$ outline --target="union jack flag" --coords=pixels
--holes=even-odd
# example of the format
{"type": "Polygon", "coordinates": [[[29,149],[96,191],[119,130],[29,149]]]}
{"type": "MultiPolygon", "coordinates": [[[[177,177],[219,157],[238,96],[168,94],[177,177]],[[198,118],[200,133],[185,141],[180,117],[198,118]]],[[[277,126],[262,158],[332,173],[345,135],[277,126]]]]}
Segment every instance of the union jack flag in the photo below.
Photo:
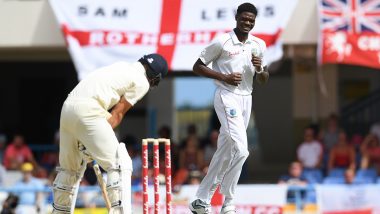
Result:
{"type": "Polygon", "coordinates": [[[320,8],[322,30],[330,32],[343,31],[356,34],[356,33],[367,32],[377,33],[380,34],[380,0],[322,0],[322,4],[320,8]]]}

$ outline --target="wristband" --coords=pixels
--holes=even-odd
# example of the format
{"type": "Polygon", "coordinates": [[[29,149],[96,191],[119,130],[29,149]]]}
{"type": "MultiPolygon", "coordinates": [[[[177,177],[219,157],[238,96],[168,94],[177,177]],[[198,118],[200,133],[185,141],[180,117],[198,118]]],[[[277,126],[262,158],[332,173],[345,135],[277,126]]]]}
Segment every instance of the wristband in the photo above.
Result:
{"type": "Polygon", "coordinates": [[[260,68],[260,71],[255,70],[257,71],[255,72],[259,74],[264,72],[264,67],[262,65],[260,68]]]}

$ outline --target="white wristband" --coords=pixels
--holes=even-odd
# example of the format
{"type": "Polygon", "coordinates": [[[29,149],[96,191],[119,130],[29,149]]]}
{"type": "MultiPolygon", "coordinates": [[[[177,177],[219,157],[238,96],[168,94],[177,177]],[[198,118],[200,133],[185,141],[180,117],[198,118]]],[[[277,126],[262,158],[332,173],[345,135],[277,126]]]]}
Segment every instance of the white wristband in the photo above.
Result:
{"type": "Polygon", "coordinates": [[[262,65],[260,71],[255,70],[257,71],[255,72],[259,74],[264,72],[264,67],[262,65]]]}

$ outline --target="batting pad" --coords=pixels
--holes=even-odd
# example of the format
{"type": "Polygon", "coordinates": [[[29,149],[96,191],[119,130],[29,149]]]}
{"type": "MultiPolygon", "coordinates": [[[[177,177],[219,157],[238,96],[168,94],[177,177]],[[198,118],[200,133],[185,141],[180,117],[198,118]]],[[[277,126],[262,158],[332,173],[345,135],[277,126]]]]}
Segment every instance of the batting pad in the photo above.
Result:
{"type": "Polygon", "coordinates": [[[108,196],[110,200],[111,204],[110,214],[132,214],[131,201],[131,177],[133,169],[132,168],[132,161],[127,151],[124,143],[120,143],[118,147],[117,153],[117,157],[116,162],[117,160],[116,168],[107,170],[107,188],[108,196]]]}

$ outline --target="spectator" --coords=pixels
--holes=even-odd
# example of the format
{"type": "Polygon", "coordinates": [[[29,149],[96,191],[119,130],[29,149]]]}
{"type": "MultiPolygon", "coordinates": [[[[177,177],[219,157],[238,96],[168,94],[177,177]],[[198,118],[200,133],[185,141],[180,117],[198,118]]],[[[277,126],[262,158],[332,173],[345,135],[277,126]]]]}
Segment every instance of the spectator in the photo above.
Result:
{"type": "Polygon", "coordinates": [[[329,159],[328,169],[329,171],[335,168],[346,168],[355,169],[355,150],[353,146],[348,144],[347,140],[347,136],[345,132],[344,131],[340,131],[338,139],[338,143],[332,147],[330,152],[329,159]]]}
{"type": "Polygon", "coordinates": [[[161,127],[160,128],[158,132],[159,137],[162,138],[171,139],[171,130],[169,126],[165,125],[161,127]]]}
{"type": "Polygon", "coordinates": [[[179,169],[174,173],[173,182],[173,186],[185,184],[187,181],[189,177],[190,171],[197,170],[201,170],[204,165],[203,164],[203,153],[201,149],[200,151],[200,147],[198,139],[194,135],[190,135],[185,142],[184,141],[181,150],[180,148],[179,155],[179,169]]]}
{"type": "MultiPolygon", "coordinates": [[[[172,140],[171,132],[171,128],[169,126],[165,125],[161,127],[160,128],[158,132],[159,137],[162,138],[170,139],[171,141],[171,155],[172,171],[174,175],[179,168],[179,151],[178,144],[172,140]]],[[[160,148],[161,150],[159,151],[163,151],[165,150],[160,148]]],[[[162,146],[164,146],[163,143],[162,146]]]]}
{"type": "Polygon", "coordinates": [[[173,186],[179,186],[185,184],[187,182],[189,175],[189,170],[182,168],[183,169],[179,168],[181,169],[177,170],[173,176],[173,182],[172,180],[173,186]]]}
{"type": "MultiPolygon", "coordinates": [[[[52,170],[48,176],[47,181],[45,184],[45,187],[52,187],[53,185],[54,180],[57,174],[57,171],[56,170],[52,170]]],[[[53,203],[53,192],[51,191],[47,193],[45,193],[46,203],[50,205],[54,204],[53,203]]]]}
{"type": "Polygon", "coordinates": [[[195,136],[191,136],[187,138],[187,140],[180,151],[180,168],[190,170],[201,170],[204,165],[203,164],[203,153],[200,149],[199,140],[195,136]]]}
{"type": "Polygon", "coordinates": [[[345,184],[354,184],[355,176],[355,170],[350,168],[346,170],[344,176],[344,180],[345,184]]]}
{"type": "Polygon", "coordinates": [[[327,129],[325,131],[324,129],[322,140],[323,140],[323,144],[326,152],[327,152],[328,154],[335,144],[337,144],[339,135],[338,119],[337,115],[333,114],[331,114],[328,119],[327,125],[327,129]]]}
{"type": "Polygon", "coordinates": [[[319,123],[311,123],[308,127],[312,129],[314,134],[314,139],[319,142],[323,142],[323,135],[322,137],[323,132],[320,130],[320,126],[319,123]]]}
{"type": "Polygon", "coordinates": [[[354,146],[354,148],[357,148],[358,150],[358,152],[363,141],[364,140],[362,135],[358,134],[353,134],[350,141],[350,144],[354,146]]]}
{"type": "MultiPolygon", "coordinates": [[[[16,209],[16,213],[21,214],[28,214],[39,213],[41,208],[42,208],[43,196],[42,192],[22,191],[17,194],[19,198],[19,204],[16,209]]],[[[19,190],[36,189],[43,189],[44,185],[42,181],[32,176],[32,172],[34,168],[32,164],[27,162],[22,164],[21,169],[23,175],[22,180],[18,181],[14,186],[14,188],[19,190]]]]}
{"type": "MultiPolygon", "coordinates": [[[[304,186],[308,183],[306,179],[302,174],[303,170],[302,164],[301,163],[296,161],[291,163],[288,170],[288,174],[284,175],[279,178],[278,184],[285,184],[295,186],[304,186]]],[[[287,199],[288,203],[294,203],[296,198],[296,191],[292,190],[288,190],[287,195],[287,199]]],[[[302,190],[300,191],[301,197],[304,201],[306,195],[306,191],[302,190]]]]}
{"type": "Polygon", "coordinates": [[[201,152],[200,140],[197,134],[197,128],[195,124],[189,124],[187,128],[187,135],[186,137],[181,143],[179,151],[179,168],[180,170],[184,169],[189,170],[200,170],[203,165],[203,152],[201,152]]]}
{"type": "Polygon", "coordinates": [[[187,135],[186,137],[181,143],[182,146],[185,145],[188,140],[188,139],[193,138],[194,138],[198,141],[200,141],[199,136],[197,134],[197,128],[195,124],[189,124],[187,128],[187,135]]]}
{"type": "Polygon", "coordinates": [[[190,185],[199,185],[202,179],[202,172],[197,170],[192,170],[194,171],[190,171],[189,174],[188,181],[186,183],[190,185]]]}
{"type": "Polygon", "coordinates": [[[379,139],[376,135],[372,134],[368,134],[370,135],[367,135],[363,142],[361,146],[361,151],[362,155],[361,166],[362,169],[366,169],[370,167],[374,167],[377,171],[379,174],[380,172],[380,144],[379,139]]]}
{"type": "Polygon", "coordinates": [[[316,142],[314,132],[312,128],[309,127],[305,129],[304,136],[304,141],[298,148],[297,152],[298,160],[300,161],[304,168],[311,169],[316,169],[321,167],[322,157],[323,153],[321,144],[317,141],[316,142]]]}
{"type": "Polygon", "coordinates": [[[280,184],[299,185],[305,185],[308,183],[306,178],[302,175],[303,169],[302,165],[301,163],[296,161],[291,163],[289,169],[288,174],[286,175],[281,176],[278,182],[280,184]]]}
{"type": "Polygon", "coordinates": [[[21,135],[15,135],[11,144],[7,146],[5,151],[4,158],[4,165],[6,169],[11,170],[19,170],[22,164],[26,162],[30,162],[35,166],[37,166],[36,162],[30,149],[24,142],[24,137],[21,135]]]}
{"type": "Polygon", "coordinates": [[[48,173],[46,169],[38,165],[37,166],[36,164],[35,169],[33,172],[33,176],[37,178],[43,179],[47,179],[48,177],[48,173]]]}
{"type": "Polygon", "coordinates": [[[41,166],[45,168],[49,172],[53,170],[58,165],[59,157],[59,132],[56,132],[55,137],[54,135],[54,140],[51,146],[52,146],[52,149],[49,151],[43,153],[41,158],[39,162],[41,166]]]}
{"type": "Polygon", "coordinates": [[[356,163],[360,163],[361,157],[361,153],[360,148],[364,139],[362,135],[355,133],[357,134],[353,134],[349,142],[349,144],[350,144],[354,147],[356,155],[356,163]]]}
{"type": "Polygon", "coordinates": [[[127,143],[126,146],[128,152],[132,160],[133,173],[132,174],[132,184],[135,185],[140,184],[142,176],[142,164],[141,152],[137,144],[129,144],[127,143]]]}
{"type": "Polygon", "coordinates": [[[204,163],[206,166],[210,166],[209,165],[213,156],[216,151],[217,147],[217,141],[219,133],[219,131],[217,130],[212,130],[207,140],[206,139],[206,144],[204,150],[204,163]]]}
{"type": "MultiPolygon", "coordinates": [[[[98,192],[96,191],[89,190],[87,191],[79,192],[77,198],[76,206],[78,207],[85,208],[92,208],[96,207],[96,203],[94,199],[95,199],[98,194],[98,192]]],[[[89,182],[85,176],[84,176],[81,181],[80,183],[80,187],[86,187],[91,186],[90,180],[89,182]]],[[[86,166],[89,167],[90,163],[86,166]]],[[[92,167],[91,170],[93,171],[92,167]]]]}
{"type": "Polygon", "coordinates": [[[6,135],[2,134],[0,134],[0,159],[1,163],[3,163],[4,157],[4,151],[6,146],[7,140],[6,135]]]}

